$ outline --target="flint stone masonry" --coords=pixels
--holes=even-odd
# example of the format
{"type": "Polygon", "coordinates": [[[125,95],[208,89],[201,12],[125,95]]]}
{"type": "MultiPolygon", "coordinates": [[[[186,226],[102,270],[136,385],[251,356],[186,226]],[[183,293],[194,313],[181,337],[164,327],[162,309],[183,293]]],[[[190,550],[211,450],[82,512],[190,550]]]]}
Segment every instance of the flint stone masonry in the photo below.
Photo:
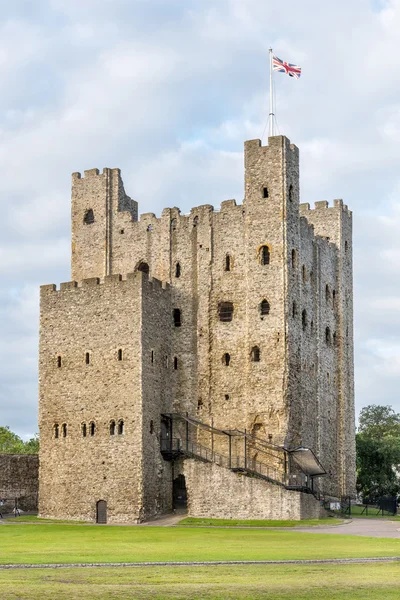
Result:
{"type": "Polygon", "coordinates": [[[35,511],[38,507],[38,476],[39,464],[38,455],[20,454],[0,454],[0,498],[4,499],[5,503],[0,512],[11,512],[15,506],[15,500],[17,497],[18,507],[25,511],[35,511]]]}
{"type": "MultiPolygon", "coordinates": [[[[41,288],[40,397],[41,462],[40,473],[40,512],[48,516],[95,520],[97,501],[106,500],[109,521],[141,520],[172,508],[173,465],[163,460],[160,452],[161,414],[182,412],[220,429],[241,429],[288,448],[307,446],[313,450],[328,473],[318,484],[324,493],[335,497],[355,494],[355,462],[352,285],[352,214],[340,199],[331,208],[324,200],[311,209],[308,204],[299,204],[299,151],[285,136],[275,136],[263,147],[259,139],[245,142],[245,199],[241,206],[233,200],[222,201],[219,212],[207,204],[193,208],[184,216],[177,207],[164,209],[159,219],[151,212],[138,217],[137,203],[125,194],[119,169],[90,170],[72,175],[72,283],[41,288]],[[125,429],[122,437],[108,435],[111,419],[124,419],[125,429]],[[220,321],[220,303],[233,304],[232,321],[220,321]],[[96,434],[82,438],[82,426],[94,421],[96,434]],[[269,314],[261,315],[262,300],[269,302],[269,314]],[[173,313],[180,310],[180,326],[174,326],[173,313]],[[259,347],[259,361],[251,360],[253,347],[259,347]],[[54,425],[60,425],[60,438],[54,439],[54,425]],[[64,439],[61,428],[65,422],[68,434],[64,439]],[[269,253],[268,264],[261,258],[269,253]],[[117,360],[121,348],[123,361],[117,360]]],[[[214,507],[210,485],[219,476],[222,488],[231,489],[239,507],[242,492],[260,497],[272,514],[288,511],[300,518],[316,511],[312,501],[297,492],[279,490],[263,481],[238,485],[236,476],[220,467],[190,463],[193,470],[216,473],[197,483],[192,471],[187,471],[190,510],[214,516],[222,509],[214,507]],[[259,489],[275,500],[267,503],[259,489]],[[281,501],[284,508],[271,507],[281,501]]],[[[247,507],[249,518],[260,511],[252,504],[247,507]]]]}

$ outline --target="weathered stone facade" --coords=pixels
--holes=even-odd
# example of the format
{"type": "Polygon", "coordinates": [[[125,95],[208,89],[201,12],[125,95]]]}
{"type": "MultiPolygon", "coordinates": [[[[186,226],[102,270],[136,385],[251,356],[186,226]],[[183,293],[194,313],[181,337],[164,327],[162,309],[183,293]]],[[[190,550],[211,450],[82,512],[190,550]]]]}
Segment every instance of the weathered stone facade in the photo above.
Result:
{"type": "Polygon", "coordinates": [[[13,511],[17,502],[17,507],[25,511],[33,511],[37,510],[38,504],[39,462],[38,455],[22,454],[0,454],[0,497],[6,501],[1,511],[5,513],[13,511]]]}
{"type": "MultiPolygon", "coordinates": [[[[94,520],[99,499],[107,502],[109,521],[139,520],[171,509],[174,465],[163,460],[160,451],[161,414],[184,413],[222,430],[244,430],[287,448],[306,446],[313,449],[328,473],[319,486],[332,497],[355,493],[355,473],[352,292],[352,215],[340,199],[331,207],[320,201],[312,211],[307,204],[299,205],[299,150],[283,136],[276,136],[264,147],[259,140],[245,142],[245,201],[239,206],[233,199],[222,202],[220,212],[208,204],[191,209],[189,215],[181,215],[179,208],[165,209],[159,219],[151,212],[137,217],[137,203],[125,194],[119,169],[90,170],[72,175],[72,283],[41,287],[40,402],[41,465],[40,470],[40,511],[41,515],[94,520]],[[124,433],[110,435],[111,422],[123,421],[124,433]],[[95,423],[93,436],[88,428],[95,423]]],[[[234,506],[248,506],[248,516],[290,514],[297,518],[319,512],[314,497],[246,478],[238,485],[238,476],[218,465],[203,465],[188,459],[180,471],[187,475],[190,512],[196,514],[220,515],[224,511],[213,507],[211,490],[217,486],[233,493],[232,507],[226,510],[234,517],[234,506]],[[240,501],[240,494],[254,495],[264,508],[240,501]],[[280,507],[261,499],[279,497],[280,507]]]]}

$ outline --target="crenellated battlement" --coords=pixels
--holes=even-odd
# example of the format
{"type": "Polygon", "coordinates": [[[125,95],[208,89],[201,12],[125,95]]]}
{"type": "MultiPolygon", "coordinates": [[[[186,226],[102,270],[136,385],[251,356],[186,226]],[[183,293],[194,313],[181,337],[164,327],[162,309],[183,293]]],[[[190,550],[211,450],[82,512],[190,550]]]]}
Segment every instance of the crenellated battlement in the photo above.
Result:
{"type": "Polygon", "coordinates": [[[320,201],[316,201],[314,204],[314,208],[310,208],[310,203],[301,203],[299,206],[301,216],[306,216],[309,212],[327,210],[332,211],[340,209],[344,212],[349,214],[351,217],[352,213],[349,209],[347,205],[343,203],[343,199],[333,199],[333,206],[330,206],[328,201],[324,200],[320,201]]]}
{"type": "Polygon", "coordinates": [[[98,176],[102,176],[107,175],[111,173],[120,176],[122,171],[118,168],[110,168],[104,167],[101,174],[98,168],[89,169],[84,171],[84,176],[83,178],[80,172],[76,172],[72,173],[72,180],[82,180],[88,178],[92,178],[98,176]]]}
{"type": "Polygon", "coordinates": [[[96,277],[83,279],[82,281],[75,281],[61,282],[59,288],[54,284],[42,285],[40,288],[40,293],[42,297],[53,293],[57,293],[72,290],[80,290],[90,288],[94,288],[102,286],[107,287],[121,284],[122,286],[131,282],[139,282],[143,285],[155,291],[163,289],[168,290],[171,284],[149,276],[147,274],[140,271],[136,271],[125,274],[114,274],[100,278],[96,277]]]}

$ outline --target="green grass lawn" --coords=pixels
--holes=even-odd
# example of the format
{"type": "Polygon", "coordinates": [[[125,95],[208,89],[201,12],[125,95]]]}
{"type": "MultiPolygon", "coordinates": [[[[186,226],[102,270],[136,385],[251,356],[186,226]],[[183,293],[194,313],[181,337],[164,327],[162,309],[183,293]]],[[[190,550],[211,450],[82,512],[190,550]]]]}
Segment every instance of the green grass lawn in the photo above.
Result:
{"type": "Polygon", "coordinates": [[[201,600],[399,600],[400,567],[398,563],[385,564],[351,565],[322,565],[198,567],[118,568],[90,568],[80,569],[0,571],[0,598],[8,600],[59,600],[110,600],[201,600]]]}
{"type": "Polygon", "coordinates": [[[297,521],[291,520],[245,520],[223,519],[211,519],[187,517],[179,522],[177,526],[191,526],[224,527],[265,527],[269,528],[274,527],[289,527],[287,528],[299,527],[325,525],[333,525],[343,523],[343,519],[336,518],[314,519],[297,521]]]}
{"type": "Polygon", "coordinates": [[[298,559],[314,558],[400,556],[400,539],[355,537],[343,535],[330,535],[261,529],[162,527],[86,526],[71,524],[16,524],[0,525],[0,563],[25,563],[118,562],[172,561],[298,559]]]}

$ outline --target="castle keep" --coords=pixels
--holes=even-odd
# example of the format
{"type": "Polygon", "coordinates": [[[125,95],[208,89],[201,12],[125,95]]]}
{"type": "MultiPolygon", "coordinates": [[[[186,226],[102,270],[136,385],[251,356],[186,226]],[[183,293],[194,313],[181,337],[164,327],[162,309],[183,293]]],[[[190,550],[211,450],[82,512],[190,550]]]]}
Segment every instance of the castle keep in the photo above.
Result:
{"type": "Polygon", "coordinates": [[[239,205],[233,200],[223,201],[218,212],[206,203],[183,215],[178,208],[164,209],[160,218],[149,212],[138,217],[138,204],[125,193],[119,169],[90,170],[72,175],[72,282],[41,287],[40,374],[39,422],[41,439],[39,508],[41,516],[104,522],[130,522],[153,517],[185,503],[192,516],[244,518],[306,518],[320,515],[319,496],[338,497],[355,493],[355,466],[352,281],[352,214],[341,200],[317,202],[312,210],[308,204],[299,204],[299,152],[285,136],[275,136],[263,147],[259,139],[245,142],[245,200],[239,205]]]}

